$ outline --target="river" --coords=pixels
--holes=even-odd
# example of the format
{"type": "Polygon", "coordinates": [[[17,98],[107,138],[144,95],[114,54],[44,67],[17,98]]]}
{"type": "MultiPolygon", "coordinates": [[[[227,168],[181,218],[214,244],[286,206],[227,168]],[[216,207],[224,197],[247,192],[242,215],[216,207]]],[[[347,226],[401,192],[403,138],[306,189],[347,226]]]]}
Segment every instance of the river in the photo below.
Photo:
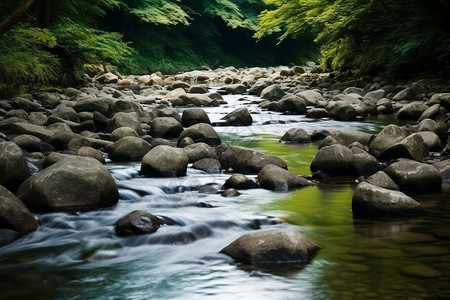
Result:
{"type": "MultiPolygon", "coordinates": [[[[450,299],[450,201],[450,184],[444,184],[441,193],[410,195],[425,207],[428,215],[418,218],[367,220],[352,219],[351,202],[356,178],[345,176],[330,178],[318,185],[287,192],[276,192],[260,189],[242,190],[239,197],[225,198],[217,194],[199,194],[195,188],[208,184],[219,189],[230,174],[211,175],[189,168],[187,176],[167,179],[139,177],[140,163],[115,163],[108,161],[107,165],[119,187],[121,201],[114,207],[86,212],[36,214],[41,226],[37,231],[0,248],[0,299],[283,299],[450,299]],[[296,267],[263,269],[237,265],[219,251],[235,239],[253,230],[271,228],[295,228],[322,247],[312,262],[303,269],[296,267]],[[125,214],[137,209],[144,210],[166,219],[172,225],[164,225],[155,234],[119,238],[114,232],[114,223],[125,214]]],[[[217,108],[205,108],[212,122],[219,122],[224,114],[244,105],[251,111],[254,122],[250,127],[214,127],[224,142],[254,148],[266,153],[278,156],[286,161],[290,171],[299,174],[310,174],[309,165],[317,151],[317,144],[292,145],[279,143],[279,138],[291,127],[304,128],[309,134],[318,129],[354,129],[377,133],[391,118],[385,117],[355,122],[339,122],[331,120],[310,120],[303,116],[285,115],[260,110],[257,105],[259,98],[245,95],[224,97],[228,104],[217,108]]]]}

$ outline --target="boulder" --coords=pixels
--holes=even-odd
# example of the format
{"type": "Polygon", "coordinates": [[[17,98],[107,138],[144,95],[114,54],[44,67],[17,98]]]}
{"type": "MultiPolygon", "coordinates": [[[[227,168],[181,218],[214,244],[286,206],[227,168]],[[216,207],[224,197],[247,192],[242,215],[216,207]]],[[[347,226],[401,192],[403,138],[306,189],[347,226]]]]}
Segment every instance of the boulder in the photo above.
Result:
{"type": "Polygon", "coordinates": [[[226,189],[233,188],[238,190],[241,189],[250,189],[258,187],[256,183],[244,175],[243,174],[235,173],[226,180],[224,184],[224,188],[226,189]]]}
{"type": "Polygon", "coordinates": [[[349,102],[345,101],[330,101],[328,105],[326,107],[327,112],[336,120],[343,121],[352,121],[356,119],[357,114],[356,110],[349,102]]]}
{"type": "Polygon", "coordinates": [[[192,139],[196,143],[203,142],[209,145],[221,145],[221,140],[217,133],[211,125],[204,123],[200,123],[191,126],[187,128],[179,135],[178,144],[185,138],[188,137],[192,139]]]}
{"type": "Polygon", "coordinates": [[[112,101],[110,105],[108,111],[108,116],[111,117],[115,115],[116,113],[121,112],[128,113],[132,112],[136,112],[139,116],[145,116],[146,113],[144,111],[141,105],[137,103],[132,101],[119,99],[120,100],[112,101]]]}
{"type": "Polygon", "coordinates": [[[109,158],[114,161],[140,161],[152,148],[151,144],[139,137],[129,136],[121,139],[115,142],[111,147],[109,151],[109,158]]]}
{"type": "Polygon", "coordinates": [[[178,121],[180,123],[181,123],[181,119],[180,115],[175,109],[168,107],[164,108],[158,108],[151,111],[150,116],[154,118],[161,117],[172,117],[178,121]]]}
{"type": "Polygon", "coordinates": [[[439,115],[441,106],[439,105],[441,104],[434,104],[425,110],[419,118],[418,120],[419,122],[426,119],[434,119],[439,115]]]}
{"type": "Polygon", "coordinates": [[[106,98],[89,98],[77,101],[76,105],[74,107],[75,111],[80,112],[98,112],[102,114],[103,116],[107,116],[108,114],[111,103],[115,101],[114,99],[105,97],[106,98]]]}
{"type": "Polygon", "coordinates": [[[305,117],[310,118],[320,119],[325,118],[329,118],[330,116],[325,108],[312,108],[308,110],[305,116],[305,117]]]}
{"type": "Polygon", "coordinates": [[[128,136],[139,137],[138,133],[133,129],[129,127],[125,126],[124,127],[120,127],[116,129],[113,131],[112,132],[110,136],[110,140],[113,142],[115,142],[123,138],[128,136]]]}
{"type": "Polygon", "coordinates": [[[243,107],[235,110],[223,117],[221,120],[225,120],[227,122],[227,126],[249,126],[252,124],[253,120],[247,108],[243,107]]]}
{"type": "Polygon", "coordinates": [[[301,176],[295,174],[278,166],[272,165],[270,164],[263,167],[261,171],[259,172],[257,177],[260,187],[271,190],[286,190],[298,188],[308,186],[314,185],[315,183],[306,179],[301,176]]]}
{"type": "Polygon", "coordinates": [[[184,147],[184,149],[189,158],[189,162],[192,163],[204,158],[211,158],[216,159],[218,158],[214,148],[213,148],[207,144],[202,142],[198,142],[200,143],[195,143],[191,145],[184,147]]]}
{"type": "Polygon", "coordinates": [[[209,88],[205,85],[201,85],[201,84],[199,85],[194,85],[190,86],[187,92],[193,94],[204,94],[209,92],[208,89],[209,88]]]}
{"type": "Polygon", "coordinates": [[[330,136],[336,140],[339,144],[349,147],[352,143],[357,142],[365,146],[369,145],[370,141],[375,137],[373,134],[363,132],[354,130],[338,130],[320,129],[313,132],[311,136],[311,140],[314,141],[325,139],[326,137],[330,136]]]}
{"type": "Polygon", "coordinates": [[[232,84],[224,87],[226,95],[227,94],[243,94],[246,92],[247,88],[244,84],[232,84]]]}
{"type": "Polygon", "coordinates": [[[417,160],[421,160],[428,155],[428,146],[420,134],[416,133],[410,135],[386,149],[380,156],[379,159],[382,161],[388,161],[392,159],[401,158],[405,158],[417,160]]]}
{"type": "Polygon", "coordinates": [[[37,109],[41,107],[40,103],[36,102],[38,101],[33,101],[26,98],[20,97],[16,97],[12,99],[11,98],[11,102],[12,108],[17,109],[22,109],[28,113],[36,111],[37,109]]]}
{"type": "Polygon", "coordinates": [[[398,191],[399,189],[395,182],[383,171],[378,171],[378,172],[372,175],[365,180],[365,182],[366,182],[373,185],[387,189],[393,190],[397,190],[398,191]]]}
{"type": "Polygon", "coordinates": [[[240,195],[240,192],[233,188],[230,188],[226,190],[220,195],[223,197],[236,197],[240,195]]]}
{"type": "Polygon", "coordinates": [[[0,142],[0,184],[9,190],[15,192],[19,185],[28,178],[30,177],[30,173],[25,156],[21,148],[13,142],[0,142]]]}
{"type": "Polygon", "coordinates": [[[136,112],[126,113],[122,112],[118,112],[109,120],[107,128],[108,132],[112,132],[116,129],[122,127],[129,127],[136,131],[136,132],[140,132],[141,130],[141,122],[140,118],[136,112]]]}
{"type": "Polygon", "coordinates": [[[444,107],[448,110],[450,110],[450,93],[437,93],[432,96],[428,102],[428,106],[429,105],[439,104],[444,107]]]}
{"type": "Polygon", "coordinates": [[[382,166],[376,158],[368,153],[364,152],[362,153],[354,154],[350,162],[350,164],[353,169],[357,175],[363,175],[361,176],[371,175],[377,172],[382,170],[383,168],[382,166]]]}
{"type": "Polygon", "coordinates": [[[447,130],[447,126],[443,123],[439,123],[434,120],[428,119],[424,119],[419,123],[416,130],[417,132],[426,131],[431,131],[437,134],[441,140],[443,142],[447,140],[448,136],[447,130]]]}
{"type": "Polygon", "coordinates": [[[183,131],[183,127],[175,118],[171,117],[157,117],[151,122],[149,134],[154,137],[170,138],[177,137],[178,137],[181,132],[183,131]]]}
{"type": "Polygon", "coordinates": [[[13,138],[12,142],[13,142],[18,145],[21,149],[24,149],[30,152],[40,152],[42,143],[43,143],[41,139],[35,136],[26,134],[22,134],[13,138]]]}
{"type": "Polygon", "coordinates": [[[117,83],[119,79],[118,76],[110,72],[103,74],[97,77],[96,78],[97,81],[101,83],[107,84],[112,83],[117,83]]]}
{"type": "Polygon", "coordinates": [[[320,248],[320,247],[296,230],[282,229],[274,229],[270,230],[258,231],[246,234],[236,240],[224,248],[219,252],[225,254],[231,257],[235,260],[242,263],[251,264],[277,265],[284,264],[306,264],[310,262],[320,248]]]}
{"type": "Polygon", "coordinates": [[[215,174],[220,173],[221,169],[221,165],[219,161],[215,159],[211,158],[203,158],[193,163],[192,168],[204,171],[205,172],[211,174],[215,174]]]}
{"type": "Polygon", "coordinates": [[[297,96],[303,98],[306,105],[309,106],[315,106],[320,102],[321,102],[325,101],[324,97],[319,92],[312,90],[307,90],[294,94],[297,96]]]}
{"type": "Polygon", "coordinates": [[[201,123],[211,124],[210,120],[207,114],[203,109],[199,108],[191,108],[183,111],[182,118],[182,122],[181,122],[184,127],[189,127],[196,124],[201,123]]]}
{"type": "Polygon", "coordinates": [[[212,99],[206,94],[191,94],[187,93],[183,95],[180,95],[179,98],[183,100],[183,103],[186,107],[186,105],[205,106],[218,106],[219,102],[212,99]]]}
{"type": "Polygon", "coordinates": [[[312,140],[311,139],[307,132],[303,129],[299,128],[291,128],[281,137],[280,142],[289,143],[308,143],[312,140]]]}
{"type": "Polygon", "coordinates": [[[17,122],[11,126],[11,133],[14,134],[26,134],[35,136],[39,138],[44,141],[48,141],[55,133],[52,131],[47,129],[40,126],[22,122],[17,122]]]}
{"type": "Polygon", "coordinates": [[[140,174],[145,175],[157,177],[172,177],[185,176],[189,159],[184,149],[176,148],[164,145],[159,145],[152,149],[143,157],[141,167],[140,174]]]}
{"type": "Polygon", "coordinates": [[[83,146],[76,150],[76,155],[79,156],[91,157],[97,160],[103,164],[107,163],[106,162],[104,157],[100,151],[91,147],[85,146],[83,146]]]}
{"type": "Polygon", "coordinates": [[[75,157],[63,159],[50,166],[34,175],[21,184],[17,192],[17,195],[31,211],[39,212],[90,209],[112,206],[119,200],[119,193],[115,182],[108,169],[102,164],[94,158],[73,156],[75,157]]]}
{"type": "Polygon", "coordinates": [[[427,149],[430,151],[434,151],[435,152],[440,151],[443,149],[443,145],[441,142],[441,140],[437,134],[431,131],[421,131],[416,133],[416,134],[421,136],[423,140],[427,145],[427,149]]]}
{"type": "Polygon", "coordinates": [[[361,182],[356,188],[352,200],[352,209],[354,217],[399,217],[420,216],[425,214],[425,210],[420,204],[410,197],[399,191],[396,191],[376,186],[366,182],[361,182]]]}
{"type": "Polygon", "coordinates": [[[156,232],[161,226],[165,224],[165,221],[145,211],[136,210],[120,218],[115,224],[115,231],[118,236],[125,236],[137,234],[148,234],[156,232]]]}
{"type": "MultiPolygon", "coordinates": [[[[39,227],[38,223],[34,217],[20,199],[13,194],[0,184],[0,232],[5,229],[7,230],[11,230],[15,232],[13,238],[34,231],[39,227]]],[[[3,242],[0,237],[0,245],[3,242]]]]}
{"type": "Polygon", "coordinates": [[[327,173],[338,174],[352,174],[354,171],[351,165],[352,159],[354,154],[350,149],[344,146],[338,144],[334,144],[336,145],[327,146],[320,149],[314,158],[310,166],[310,170],[313,172],[319,171],[323,171],[327,173]]]}
{"type": "Polygon", "coordinates": [[[399,110],[397,115],[397,119],[402,120],[418,120],[422,115],[429,107],[423,103],[421,102],[416,101],[405,105],[399,110]]]}
{"type": "Polygon", "coordinates": [[[80,121],[79,117],[76,111],[71,107],[69,107],[65,105],[61,105],[56,109],[57,110],[48,117],[51,118],[58,118],[64,120],[68,120],[70,121],[79,123],[80,121]]]}
{"type": "Polygon", "coordinates": [[[365,91],[363,89],[356,87],[348,87],[343,90],[344,95],[345,94],[357,94],[362,97],[363,96],[365,95],[365,91]]]}
{"type": "Polygon", "coordinates": [[[254,174],[259,172],[266,165],[271,164],[276,165],[284,169],[288,169],[286,163],[280,158],[270,155],[264,154],[256,150],[239,146],[234,146],[226,144],[222,144],[216,147],[215,149],[218,156],[221,164],[224,169],[231,169],[235,172],[246,174],[254,174]]]}
{"type": "Polygon", "coordinates": [[[434,163],[433,162],[433,166],[438,169],[441,175],[443,183],[444,182],[450,182],[450,159],[447,159],[442,161],[434,163]]]}
{"type": "Polygon", "coordinates": [[[385,170],[386,174],[393,179],[400,189],[401,190],[420,192],[427,192],[441,189],[442,178],[438,169],[431,165],[411,160],[403,159],[390,165],[385,170]]]}
{"type": "Polygon", "coordinates": [[[56,107],[61,101],[60,95],[57,93],[48,92],[44,92],[35,95],[35,99],[43,106],[48,107],[56,107]]]}
{"type": "Polygon", "coordinates": [[[275,84],[273,84],[268,86],[262,90],[260,96],[262,99],[266,99],[272,101],[277,101],[281,99],[286,93],[277,85],[275,84]]]}
{"type": "Polygon", "coordinates": [[[369,153],[377,158],[381,156],[385,150],[407,137],[407,134],[405,130],[398,126],[393,124],[390,124],[383,128],[370,143],[369,148],[369,153]]]}
{"type": "Polygon", "coordinates": [[[393,108],[392,100],[387,98],[383,98],[379,100],[378,100],[376,104],[377,106],[377,112],[380,114],[388,114],[393,113],[396,111],[394,107],[393,108]]]}
{"type": "Polygon", "coordinates": [[[258,80],[257,82],[250,87],[249,92],[248,90],[249,95],[253,95],[260,96],[263,90],[273,83],[271,83],[267,80],[258,80]]]}
{"type": "Polygon", "coordinates": [[[278,101],[278,110],[282,112],[287,112],[295,114],[305,114],[307,110],[305,102],[303,98],[295,95],[289,94],[288,94],[284,96],[278,101]]]}
{"type": "Polygon", "coordinates": [[[412,88],[410,87],[408,87],[404,89],[395,94],[392,99],[394,101],[411,100],[414,96],[414,92],[412,88]]]}

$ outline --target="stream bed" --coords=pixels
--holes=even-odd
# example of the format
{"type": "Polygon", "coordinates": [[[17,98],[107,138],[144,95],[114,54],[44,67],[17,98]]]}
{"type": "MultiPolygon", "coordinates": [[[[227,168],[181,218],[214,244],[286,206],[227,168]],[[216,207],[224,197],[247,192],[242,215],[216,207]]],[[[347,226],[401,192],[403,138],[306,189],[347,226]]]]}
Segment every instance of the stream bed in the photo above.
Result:
{"type": "MultiPolygon", "coordinates": [[[[35,214],[41,226],[38,230],[0,249],[0,299],[281,299],[450,299],[450,184],[443,184],[440,193],[410,195],[427,209],[427,215],[419,218],[357,220],[352,217],[351,204],[356,178],[349,176],[331,177],[317,185],[288,192],[277,192],[261,189],[242,190],[239,197],[225,198],[218,194],[198,193],[197,188],[208,184],[220,190],[230,174],[209,174],[189,168],[186,176],[175,178],[152,178],[139,176],[140,163],[114,163],[108,160],[107,165],[119,187],[120,201],[115,207],[85,212],[35,214]],[[283,267],[264,269],[238,265],[225,255],[219,254],[220,250],[237,238],[254,229],[295,228],[322,247],[317,256],[304,269],[283,267]],[[115,221],[134,210],[144,210],[165,219],[170,224],[149,235],[118,237],[114,231],[115,221]]],[[[259,98],[245,95],[226,95],[228,105],[205,109],[213,123],[236,108],[246,106],[252,114],[254,124],[248,127],[215,127],[223,142],[249,147],[284,159],[292,173],[310,175],[309,165],[318,149],[318,144],[313,143],[298,145],[278,143],[280,138],[291,127],[304,128],[309,134],[318,129],[358,130],[375,133],[392,120],[388,117],[356,122],[344,122],[307,119],[303,116],[287,115],[260,110],[256,104],[259,98]]]]}

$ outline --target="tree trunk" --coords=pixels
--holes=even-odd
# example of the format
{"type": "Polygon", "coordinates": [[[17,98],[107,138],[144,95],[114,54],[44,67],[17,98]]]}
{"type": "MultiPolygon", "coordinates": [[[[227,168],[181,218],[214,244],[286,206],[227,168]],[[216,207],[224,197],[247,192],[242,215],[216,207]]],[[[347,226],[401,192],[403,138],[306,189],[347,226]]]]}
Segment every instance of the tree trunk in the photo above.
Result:
{"type": "Polygon", "coordinates": [[[9,30],[26,14],[30,7],[37,0],[23,0],[18,3],[18,4],[16,8],[10,16],[4,21],[0,23],[0,35],[4,34],[5,33],[9,30]]]}

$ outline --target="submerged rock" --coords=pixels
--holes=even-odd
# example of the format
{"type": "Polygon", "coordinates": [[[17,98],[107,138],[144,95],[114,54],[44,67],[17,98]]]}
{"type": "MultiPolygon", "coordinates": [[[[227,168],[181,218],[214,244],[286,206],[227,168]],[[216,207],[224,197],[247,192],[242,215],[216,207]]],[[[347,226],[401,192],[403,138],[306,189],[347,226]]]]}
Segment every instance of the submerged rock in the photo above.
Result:
{"type": "Polygon", "coordinates": [[[269,164],[276,165],[284,169],[287,169],[287,165],[282,159],[275,156],[264,154],[255,150],[239,146],[233,146],[226,144],[222,144],[216,147],[216,152],[219,158],[220,163],[224,169],[231,169],[235,172],[246,174],[252,174],[257,173],[265,166],[269,164]]]}
{"type": "Polygon", "coordinates": [[[207,172],[205,173],[214,174],[220,173],[221,167],[221,165],[219,161],[215,159],[211,158],[204,158],[195,162],[192,166],[192,168],[201,170],[207,172]]]}
{"type": "Polygon", "coordinates": [[[339,174],[348,174],[354,172],[353,167],[351,165],[352,159],[354,154],[350,149],[344,146],[337,144],[328,146],[321,148],[314,158],[310,166],[311,171],[315,172],[320,170],[328,173],[339,174]]]}
{"type": "Polygon", "coordinates": [[[420,216],[425,214],[425,210],[420,204],[410,197],[401,192],[376,186],[366,182],[362,182],[356,187],[352,200],[353,217],[395,217],[420,216]]]}
{"type": "Polygon", "coordinates": [[[165,221],[145,211],[137,210],[126,215],[120,219],[115,223],[115,230],[116,234],[120,236],[124,236],[136,234],[147,234],[155,232],[159,229],[158,228],[165,224],[165,221]]]}
{"type": "Polygon", "coordinates": [[[224,186],[225,189],[233,188],[236,189],[250,189],[258,187],[256,183],[244,175],[242,174],[238,173],[234,174],[225,181],[224,186]]]}
{"type": "Polygon", "coordinates": [[[261,187],[266,189],[275,190],[286,190],[308,186],[315,185],[315,183],[306,179],[301,176],[295,174],[278,166],[268,164],[258,174],[258,182],[261,187]]]}
{"type": "Polygon", "coordinates": [[[269,265],[290,264],[308,264],[320,248],[320,247],[299,232],[294,230],[279,229],[277,230],[269,230],[253,232],[245,235],[239,238],[224,248],[219,252],[225,254],[231,257],[238,262],[249,264],[265,264],[269,265]]]}
{"type": "Polygon", "coordinates": [[[107,168],[94,158],[74,156],[69,158],[65,158],[59,161],[34,175],[21,184],[17,192],[17,195],[31,211],[47,212],[48,211],[59,211],[79,209],[89,209],[112,206],[117,203],[119,196],[118,190],[115,182],[107,168]]]}

